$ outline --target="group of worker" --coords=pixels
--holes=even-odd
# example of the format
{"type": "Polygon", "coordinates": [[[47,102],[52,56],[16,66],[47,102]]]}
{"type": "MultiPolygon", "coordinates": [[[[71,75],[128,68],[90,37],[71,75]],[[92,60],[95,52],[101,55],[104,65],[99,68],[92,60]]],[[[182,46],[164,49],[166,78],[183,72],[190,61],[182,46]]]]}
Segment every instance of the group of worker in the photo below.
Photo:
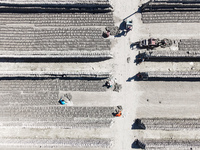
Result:
{"type": "MultiPolygon", "coordinates": [[[[118,117],[122,116],[122,106],[117,106],[117,108],[115,110],[114,116],[118,117]]],[[[112,83],[116,83],[116,77],[113,82],[110,80],[106,81],[106,83],[105,84],[107,88],[111,88],[112,87],[112,83]]]]}

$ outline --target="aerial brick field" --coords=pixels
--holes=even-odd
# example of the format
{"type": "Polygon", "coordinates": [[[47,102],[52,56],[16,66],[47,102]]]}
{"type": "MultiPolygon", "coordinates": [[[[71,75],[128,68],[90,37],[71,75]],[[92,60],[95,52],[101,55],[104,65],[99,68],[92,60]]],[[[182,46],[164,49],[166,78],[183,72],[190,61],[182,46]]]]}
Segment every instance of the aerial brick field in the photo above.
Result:
{"type": "Polygon", "coordinates": [[[0,5],[0,150],[130,150],[135,149],[158,150],[200,150],[200,111],[199,107],[200,87],[200,30],[199,26],[200,20],[200,0],[126,0],[1,0],[0,5]]]}

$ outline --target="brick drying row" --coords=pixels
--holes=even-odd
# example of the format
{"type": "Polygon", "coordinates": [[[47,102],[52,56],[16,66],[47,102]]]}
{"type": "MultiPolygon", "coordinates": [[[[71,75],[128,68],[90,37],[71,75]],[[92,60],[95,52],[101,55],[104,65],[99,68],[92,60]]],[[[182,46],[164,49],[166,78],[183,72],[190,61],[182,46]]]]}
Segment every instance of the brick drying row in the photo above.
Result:
{"type": "Polygon", "coordinates": [[[73,51],[71,50],[78,51],[84,50],[87,51],[91,51],[110,50],[110,41],[108,40],[104,40],[102,36],[101,37],[102,33],[100,29],[92,28],[84,28],[76,29],[72,28],[70,29],[66,29],[62,28],[62,29],[53,28],[49,29],[28,28],[21,28],[23,27],[15,28],[3,28],[3,26],[0,30],[0,51],[73,51]]]}
{"type": "MultiPolygon", "coordinates": [[[[53,26],[60,27],[66,27],[73,26],[71,27],[89,26],[114,26],[113,17],[113,16],[112,12],[108,13],[0,13],[0,25],[13,25],[11,24],[20,25],[24,25],[24,24],[28,25],[32,25],[38,27],[55,27],[53,26]]],[[[0,10],[1,12],[1,8],[0,10]]]]}
{"type": "Polygon", "coordinates": [[[184,51],[200,51],[200,39],[181,39],[179,43],[178,44],[179,50],[184,51]]]}
{"type": "MultiPolygon", "coordinates": [[[[34,105],[59,105],[58,100],[61,98],[59,97],[59,92],[58,91],[35,91],[35,86],[32,86],[32,88],[28,88],[29,91],[26,91],[26,89],[24,88],[23,92],[18,91],[17,88],[12,87],[8,89],[7,87],[7,90],[9,90],[9,91],[1,91],[1,93],[0,93],[0,102],[2,105],[5,105],[5,106],[25,106],[25,105],[28,105],[28,106],[34,106],[34,105]]],[[[50,89],[50,88],[46,88],[46,89],[50,89]]],[[[43,88],[40,88],[42,90],[43,88]]],[[[39,87],[37,87],[39,89],[39,87]]]]}
{"type": "Polygon", "coordinates": [[[200,23],[200,11],[196,11],[194,12],[146,12],[142,13],[142,19],[143,23],[200,23]]]}
{"type": "Polygon", "coordinates": [[[11,106],[13,107],[2,106],[0,112],[1,121],[8,121],[12,120],[13,121],[29,121],[33,120],[44,121],[64,121],[68,120],[68,118],[114,118],[113,117],[112,113],[114,112],[114,107],[78,107],[72,106],[74,107],[52,106],[29,106],[19,107],[11,106]]]}
{"type": "Polygon", "coordinates": [[[69,107],[57,106],[29,106],[19,107],[15,106],[11,107],[5,106],[7,107],[1,107],[0,114],[1,121],[0,124],[0,128],[14,128],[18,127],[29,128],[107,128],[111,126],[113,122],[113,117],[114,107],[73,107],[67,106],[69,107]]]}
{"type": "Polygon", "coordinates": [[[145,143],[145,150],[164,150],[175,149],[188,150],[199,149],[200,145],[200,141],[198,140],[175,140],[169,139],[155,140],[151,139],[153,140],[146,140],[142,142],[145,143]]]}
{"type": "Polygon", "coordinates": [[[149,72],[140,72],[137,74],[136,75],[136,79],[134,80],[141,80],[158,81],[163,81],[161,80],[166,81],[196,81],[196,82],[200,81],[200,72],[196,71],[167,71],[169,72],[161,71],[151,71],[149,72]]]}
{"type": "Polygon", "coordinates": [[[1,139],[0,142],[0,146],[5,148],[8,147],[23,148],[49,148],[49,147],[53,148],[72,147],[83,147],[85,148],[90,147],[109,148],[112,146],[112,142],[110,139],[106,139],[88,138],[73,138],[59,139],[21,139],[17,139],[11,138],[13,139],[1,139]]]}
{"type": "Polygon", "coordinates": [[[44,4],[42,5],[47,4],[58,4],[56,5],[63,4],[63,5],[70,4],[80,4],[78,5],[85,4],[109,4],[109,0],[64,0],[60,1],[56,0],[41,0],[43,1],[37,0],[1,0],[1,3],[12,4],[19,4],[17,5],[22,4],[41,4],[39,5],[44,4]]]}
{"type": "Polygon", "coordinates": [[[194,0],[186,1],[181,1],[159,0],[154,0],[146,3],[141,6],[142,15],[142,19],[143,23],[199,23],[200,17],[200,11],[199,2],[194,0]]]}
{"type": "MultiPolygon", "coordinates": [[[[189,48],[187,52],[186,49],[189,47],[185,46],[185,51],[182,50],[183,48],[182,49],[183,45],[182,47],[181,45],[181,49],[180,51],[165,50],[151,51],[146,51],[145,53],[141,53],[148,59],[146,60],[151,59],[163,59],[178,58],[190,59],[195,58],[200,58],[200,51],[190,51],[189,48]]],[[[138,56],[141,55],[140,53],[138,56]]]]}
{"type": "Polygon", "coordinates": [[[60,79],[53,80],[51,79],[47,79],[43,80],[37,79],[31,78],[33,79],[19,80],[0,80],[0,91],[4,93],[7,92],[15,92],[32,93],[37,92],[60,91],[90,91],[99,92],[106,91],[106,88],[102,86],[105,84],[106,80],[86,80],[60,79]]]}
{"type": "Polygon", "coordinates": [[[200,128],[200,119],[190,118],[140,118],[135,121],[135,126],[136,126],[141,129],[152,130],[199,130],[200,128]]]}
{"type": "Polygon", "coordinates": [[[143,4],[141,7],[142,12],[150,12],[163,11],[167,12],[176,11],[186,11],[184,12],[191,11],[200,11],[199,2],[198,0],[191,0],[187,1],[183,0],[172,1],[168,0],[152,0],[148,2],[143,4]]]}
{"type": "Polygon", "coordinates": [[[167,71],[169,72],[159,71],[161,72],[157,71],[150,71],[152,72],[148,72],[148,77],[151,78],[151,77],[154,78],[200,78],[200,72],[196,71],[177,71],[171,72],[167,71]]]}
{"type": "Polygon", "coordinates": [[[0,30],[0,57],[16,57],[21,55],[23,57],[30,57],[34,55],[33,57],[37,57],[37,55],[44,55],[43,57],[47,56],[56,57],[82,57],[112,57],[110,53],[110,47],[111,41],[103,39],[101,29],[97,28],[47,28],[39,29],[41,28],[19,27],[2,27],[0,30]]]}
{"type": "Polygon", "coordinates": [[[113,123],[113,119],[109,118],[108,119],[102,118],[90,118],[92,119],[86,118],[68,118],[68,120],[62,121],[56,122],[58,121],[46,121],[48,120],[42,121],[5,121],[1,121],[0,126],[0,128],[46,128],[56,128],[67,129],[78,128],[82,129],[93,128],[109,128],[111,127],[113,123]]]}

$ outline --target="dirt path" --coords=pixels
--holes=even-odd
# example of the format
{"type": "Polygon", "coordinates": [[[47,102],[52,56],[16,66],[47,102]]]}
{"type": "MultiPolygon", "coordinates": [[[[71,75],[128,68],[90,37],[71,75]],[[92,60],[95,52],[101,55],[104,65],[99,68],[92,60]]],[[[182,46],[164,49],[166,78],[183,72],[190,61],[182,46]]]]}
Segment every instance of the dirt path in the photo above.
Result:
{"type": "Polygon", "coordinates": [[[140,30],[139,32],[138,16],[141,14],[132,14],[137,11],[139,3],[136,1],[134,2],[130,0],[124,2],[123,0],[119,0],[117,1],[113,1],[114,9],[114,17],[116,25],[120,25],[124,19],[130,16],[128,19],[133,19],[133,30],[128,33],[127,36],[116,37],[114,40],[115,44],[112,49],[115,53],[114,58],[114,62],[115,66],[113,71],[116,78],[118,82],[122,84],[122,89],[117,97],[113,92],[113,98],[116,98],[118,102],[118,104],[122,105],[124,110],[123,113],[124,113],[122,118],[116,118],[115,123],[112,130],[113,130],[115,136],[115,140],[114,146],[111,150],[132,150],[131,145],[133,142],[135,134],[131,129],[134,118],[135,120],[135,116],[138,100],[139,95],[140,97],[140,93],[136,92],[137,90],[137,83],[132,81],[126,81],[130,78],[137,72],[138,68],[134,63],[134,59],[136,52],[131,50],[130,47],[131,43],[135,40],[137,40],[140,30]],[[130,56],[130,61],[128,64],[127,59],[130,56]]]}

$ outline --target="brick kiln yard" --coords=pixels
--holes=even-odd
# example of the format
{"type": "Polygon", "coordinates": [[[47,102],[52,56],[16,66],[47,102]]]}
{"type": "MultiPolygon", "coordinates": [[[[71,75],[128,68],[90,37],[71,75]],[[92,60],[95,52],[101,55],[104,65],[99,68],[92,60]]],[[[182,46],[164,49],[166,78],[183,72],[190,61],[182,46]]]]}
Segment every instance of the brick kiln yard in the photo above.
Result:
{"type": "MultiPolygon", "coordinates": [[[[64,0],[58,3],[62,6],[66,1],[76,9],[54,9],[52,14],[50,9],[45,9],[46,13],[35,13],[35,11],[43,11],[39,6],[33,9],[23,8],[24,9],[10,8],[4,3],[13,4],[24,4],[29,3],[33,5],[44,4],[58,4],[57,2],[45,0],[44,1],[2,0],[2,4],[0,16],[1,36],[0,45],[0,78],[0,100],[1,104],[0,115],[0,149],[5,150],[19,149],[24,150],[54,149],[65,150],[106,150],[130,150],[138,147],[138,142],[133,143],[137,139],[146,145],[146,149],[182,149],[200,149],[199,141],[200,137],[199,127],[200,110],[198,109],[199,101],[198,101],[200,85],[199,81],[134,81],[134,76],[139,72],[149,72],[153,71],[162,72],[192,71],[196,72],[200,71],[200,64],[198,60],[192,61],[192,59],[183,61],[178,58],[175,60],[171,58],[145,61],[137,65],[133,62],[139,50],[129,48],[133,42],[152,37],[156,38],[181,39],[200,39],[200,30],[198,20],[198,11],[197,16],[192,16],[191,21],[186,22],[183,14],[179,18],[168,15],[169,22],[163,22],[164,12],[148,12],[148,5],[142,13],[136,13],[139,7],[148,1],[117,0],[108,2],[104,0],[99,1],[99,13],[92,13],[93,9],[87,10],[84,4],[89,2],[89,6],[93,7],[92,1],[81,0],[77,6],[76,1],[64,0]],[[101,35],[106,26],[119,26],[126,17],[133,20],[133,29],[125,36],[103,39],[101,35]],[[113,87],[108,89],[101,86],[111,77],[117,78],[117,83],[122,85],[120,92],[113,91],[113,87]],[[57,100],[66,93],[71,93],[73,106],[60,105],[57,100]],[[118,105],[123,105],[123,116],[118,118],[113,117],[114,107],[118,105]],[[135,129],[136,124],[140,127],[143,123],[147,130],[135,129]],[[158,18],[153,20],[147,17],[157,14],[158,18]],[[113,8],[114,12],[108,12],[110,3],[113,8]],[[23,14],[19,11],[31,11],[32,13],[23,14]],[[140,119],[139,123],[135,123],[135,119],[140,119]],[[126,61],[130,56],[130,63],[126,61]]],[[[188,50],[199,52],[197,41],[192,50],[191,46],[181,47],[180,51],[188,50]]]]}

